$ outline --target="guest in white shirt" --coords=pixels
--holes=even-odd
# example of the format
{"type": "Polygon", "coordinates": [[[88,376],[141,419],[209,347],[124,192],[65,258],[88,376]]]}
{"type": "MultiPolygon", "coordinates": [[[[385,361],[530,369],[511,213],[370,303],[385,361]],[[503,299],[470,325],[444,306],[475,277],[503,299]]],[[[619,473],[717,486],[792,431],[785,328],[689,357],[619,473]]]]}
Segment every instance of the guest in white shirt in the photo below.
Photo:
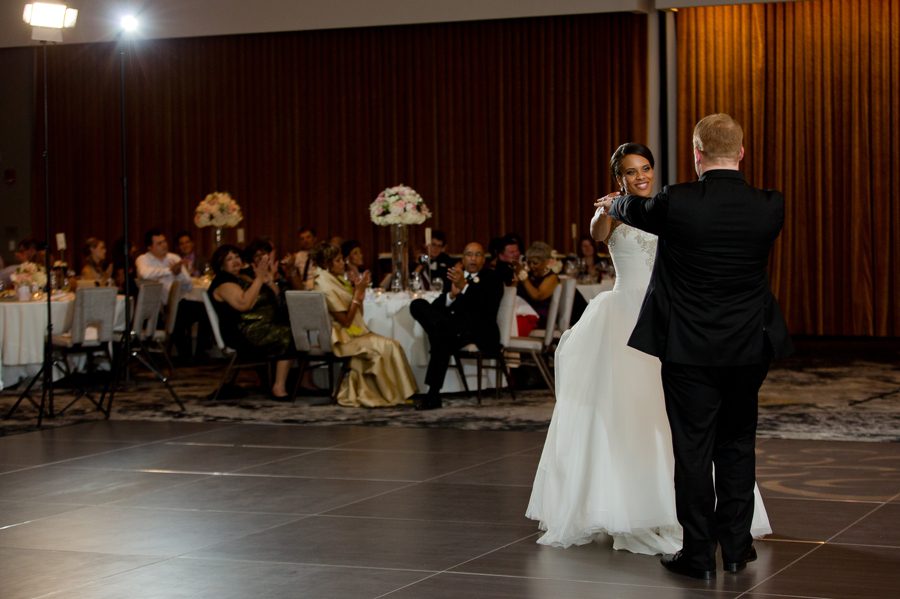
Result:
{"type": "MultiPolygon", "coordinates": [[[[163,304],[167,305],[172,283],[177,279],[181,285],[181,298],[192,289],[192,283],[187,262],[176,254],[169,252],[166,235],[157,229],[151,229],[144,235],[147,252],[137,257],[135,262],[138,279],[159,281],[163,286],[163,304]]],[[[192,333],[193,323],[201,324],[198,334],[198,350],[203,350],[206,343],[203,325],[207,322],[203,305],[199,302],[182,301],[180,297],[173,336],[174,345],[178,353],[178,362],[182,364],[193,362],[192,333]]]]}
{"type": "Polygon", "coordinates": [[[173,283],[177,278],[181,283],[181,291],[182,295],[191,290],[192,283],[186,261],[174,253],[169,253],[166,235],[157,229],[152,229],[145,234],[145,244],[148,251],[136,258],[136,267],[138,278],[156,281],[163,283],[163,304],[167,305],[169,292],[173,283]]]}

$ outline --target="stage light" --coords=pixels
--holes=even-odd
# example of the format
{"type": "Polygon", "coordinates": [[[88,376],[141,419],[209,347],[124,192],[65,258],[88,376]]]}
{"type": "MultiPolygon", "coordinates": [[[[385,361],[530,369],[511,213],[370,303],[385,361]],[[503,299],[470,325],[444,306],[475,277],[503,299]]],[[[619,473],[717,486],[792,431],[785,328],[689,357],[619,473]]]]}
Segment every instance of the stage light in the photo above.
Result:
{"type": "Polygon", "coordinates": [[[33,27],[33,39],[41,41],[62,42],[62,29],[75,27],[78,11],[69,7],[65,4],[41,2],[25,4],[23,15],[23,20],[33,27]]]}
{"type": "Polygon", "coordinates": [[[120,20],[120,26],[123,31],[128,32],[133,32],[137,30],[139,26],[139,22],[137,18],[133,15],[125,15],[120,20]]]}

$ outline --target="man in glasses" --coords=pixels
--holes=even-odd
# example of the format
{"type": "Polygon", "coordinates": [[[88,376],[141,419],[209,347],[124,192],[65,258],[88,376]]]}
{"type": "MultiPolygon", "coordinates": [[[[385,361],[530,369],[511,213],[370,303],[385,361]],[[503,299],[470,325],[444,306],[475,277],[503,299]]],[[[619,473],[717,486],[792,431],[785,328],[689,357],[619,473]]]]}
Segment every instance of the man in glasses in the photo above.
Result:
{"type": "Polygon", "coordinates": [[[500,337],[497,322],[497,314],[503,291],[502,283],[493,271],[484,267],[485,253],[482,244],[472,242],[465,246],[462,261],[448,269],[444,291],[432,304],[422,299],[414,300],[410,306],[411,315],[420,323],[429,336],[430,358],[426,376],[428,391],[425,397],[415,400],[415,407],[419,410],[442,408],[440,393],[452,353],[473,342],[482,352],[492,352],[498,350],[500,337]]]}

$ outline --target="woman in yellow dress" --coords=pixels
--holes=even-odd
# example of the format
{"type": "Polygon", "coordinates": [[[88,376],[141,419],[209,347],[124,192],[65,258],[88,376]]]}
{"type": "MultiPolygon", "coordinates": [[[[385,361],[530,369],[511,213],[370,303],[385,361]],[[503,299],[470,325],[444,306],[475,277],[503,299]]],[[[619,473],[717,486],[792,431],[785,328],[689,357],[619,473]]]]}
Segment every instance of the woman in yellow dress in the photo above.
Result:
{"type": "Polygon", "coordinates": [[[338,404],[345,406],[383,407],[405,403],[417,390],[416,382],[403,350],[397,341],[370,332],[363,321],[363,301],[366,289],[370,281],[370,274],[367,270],[354,285],[344,279],[345,263],[340,249],[328,243],[320,243],[313,249],[311,257],[318,268],[315,279],[315,289],[324,293],[328,309],[333,319],[332,342],[335,354],[339,356],[351,356],[350,372],[343,382],[338,393],[338,404]]]}

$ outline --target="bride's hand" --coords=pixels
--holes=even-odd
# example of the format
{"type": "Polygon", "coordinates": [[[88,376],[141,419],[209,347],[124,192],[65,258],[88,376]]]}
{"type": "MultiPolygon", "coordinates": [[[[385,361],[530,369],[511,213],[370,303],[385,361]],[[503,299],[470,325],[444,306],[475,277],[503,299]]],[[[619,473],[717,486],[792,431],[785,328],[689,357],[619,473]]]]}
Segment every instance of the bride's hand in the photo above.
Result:
{"type": "Polygon", "coordinates": [[[601,198],[597,199],[594,203],[594,207],[597,208],[599,213],[604,214],[608,214],[612,204],[615,199],[622,196],[620,192],[613,192],[601,198]]]}

